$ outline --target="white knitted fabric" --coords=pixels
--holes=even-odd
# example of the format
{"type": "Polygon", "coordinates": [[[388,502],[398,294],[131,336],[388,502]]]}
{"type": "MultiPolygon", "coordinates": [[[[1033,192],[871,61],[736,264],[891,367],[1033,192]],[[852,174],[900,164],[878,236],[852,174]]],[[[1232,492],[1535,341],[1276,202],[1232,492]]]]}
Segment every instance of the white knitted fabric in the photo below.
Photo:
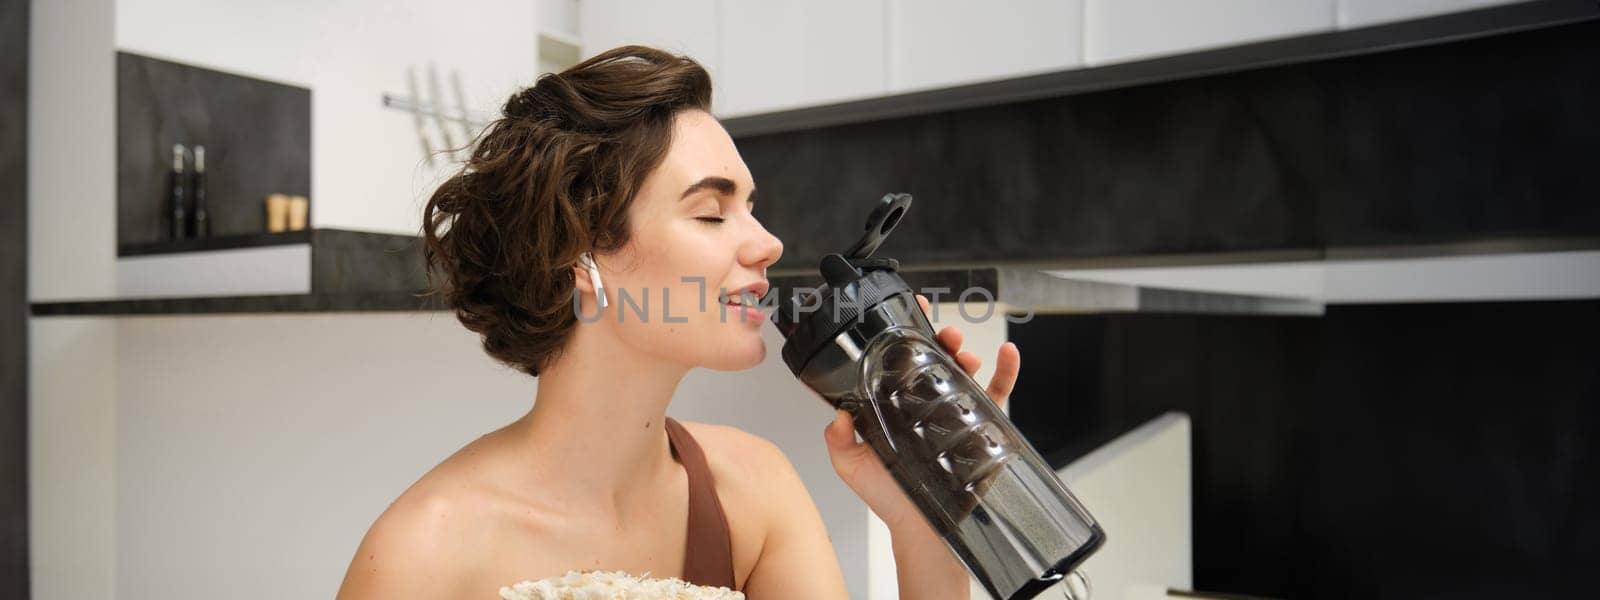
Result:
{"type": "Polygon", "coordinates": [[[694,585],[675,578],[660,579],[645,577],[636,577],[620,571],[569,571],[565,576],[525,581],[501,588],[499,593],[502,600],[744,600],[744,594],[724,587],[711,587],[694,585]]]}

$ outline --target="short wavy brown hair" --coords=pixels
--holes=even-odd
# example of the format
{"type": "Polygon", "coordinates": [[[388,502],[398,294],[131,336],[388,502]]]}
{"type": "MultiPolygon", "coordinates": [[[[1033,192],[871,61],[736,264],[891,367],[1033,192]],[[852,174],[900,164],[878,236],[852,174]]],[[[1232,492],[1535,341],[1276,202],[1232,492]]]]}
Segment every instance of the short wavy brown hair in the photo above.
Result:
{"type": "Polygon", "coordinates": [[[465,327],[481,335],[485,352],[502,363],[535,377],[558,355],[578,321],[571,304],[574,292],[573,268],[584,251],[610,252],[629,242],[628,209],[648,173],[661,163],[671,142],[674,117],[683,110],[710,110],[712,85],[706,70],[693,59],[642,46],[623,46],[598,55],[559,73],[542,74],[533,85],[514,94],[503,106],[502,115],[482,132],[461,170],[440,185],[424,207],[422,237],[429,292],[440,295],[465,327]]]}

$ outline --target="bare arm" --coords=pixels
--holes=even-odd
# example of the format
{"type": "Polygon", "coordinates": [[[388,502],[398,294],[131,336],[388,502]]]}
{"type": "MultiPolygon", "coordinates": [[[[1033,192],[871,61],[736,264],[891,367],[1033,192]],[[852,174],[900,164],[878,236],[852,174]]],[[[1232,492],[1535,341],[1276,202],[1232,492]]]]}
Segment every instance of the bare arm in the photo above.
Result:
{"type": "MultiPolygon", "coordinates": [[[[837,557],[819,512],[800,478],[781,450],[763,440],[758,463],[766,463],[765,473],[759,476],[767,487],[762,496],[770,500],[765,516],[768,528],[761,554],[744,587],[747,597],[758,600],[811,599],[848,599],[837,557]]],[[[967,600],[969,596],[969,577],[964,568],[920,515],[911,515],[916,518],[890,525],[900,598],[923,600],[967,600]]]]}
{"type": "Polygon", "coordinates": [[[839,563],[824,523],[812,498],[790,462],[778,448],[761,439],[752,450],[760,458],[751,462],[766,466],[748,474],[763,483],[762,497],[766,504],[763,516],[767,529],[760,555],[744,586],[747,597],[761,600],[844,599],[848,597],[839,563]]]}
{"type": "Polygon", "coordinates": [[[899,597],[903,599],[935,599],[968,600],[970,596],[970,580],[966,570],[926,521],[890,525],[892,545],[895,560],[899,597]]]}

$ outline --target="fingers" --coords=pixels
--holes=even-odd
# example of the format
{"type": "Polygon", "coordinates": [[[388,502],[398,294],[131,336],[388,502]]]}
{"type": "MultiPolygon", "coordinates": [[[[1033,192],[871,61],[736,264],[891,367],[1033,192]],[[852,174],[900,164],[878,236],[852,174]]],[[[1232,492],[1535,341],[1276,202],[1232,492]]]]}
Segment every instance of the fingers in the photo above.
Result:
{"type": "Polygon", "coordinates": [[[935,337],[947,351],[953,355],[959,352],[964,340],[964,336],[960,330],[954,326],[948,326],[939,331],[935,337]]]}
{"type": "Polygon", "coordinates": [[[981,367],[982,363],[981,359],[976,353],[969,351],[963,351],[955,354],[954,357],[959,366],[970,376],[976,376],[977,372],[981,367]]]}
{"type": "MultiPolygon", "coordinates": [[[[961,348],[964,341],[964,336],[960,329],[954,326],[947,326],[936,333],[935,338],[939,343],[951,356],[955,358],[959,366],[970,376],[974,376],[981,367],[982,362],[980,357],[973,352],[963,352],[961,348]]],[[[916,297],[924,312],[928,312],[930,308],[929,302],[925,296],[917,293],[916,297]]]]}
{"type": "Polygon", "coordinates": [[[965,338],[960,330],[954,326],[943,328],[936,336],[937,339],[947,352],[951,354],[961,368],[970,376],[975,376],[982,364],[981,358],[976,353],[960,350],[965,338]]]}
{"type": "Polygon", "coordinates": [[[987,391],[991,399],[998,405],[1003,407],[1013,390],[1020,371],[1020,351],[1014,342],[1007,342],[1001,346],[997,359],[996,367],[987,391]]]}

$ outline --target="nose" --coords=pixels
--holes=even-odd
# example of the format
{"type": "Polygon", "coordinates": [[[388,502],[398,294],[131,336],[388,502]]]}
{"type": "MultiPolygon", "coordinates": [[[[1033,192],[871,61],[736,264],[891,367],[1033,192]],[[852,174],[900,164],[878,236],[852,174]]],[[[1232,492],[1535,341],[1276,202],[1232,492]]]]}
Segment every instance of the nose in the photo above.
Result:
{"type": "Polygon", "coordinates": [[[752,220],[755,224],[754,235],[742,246],[740,254],[740,262],[761,273],[764,278],[767,268],[781,257],[783,250],[783,242],[758,223],[752,220]]]}

